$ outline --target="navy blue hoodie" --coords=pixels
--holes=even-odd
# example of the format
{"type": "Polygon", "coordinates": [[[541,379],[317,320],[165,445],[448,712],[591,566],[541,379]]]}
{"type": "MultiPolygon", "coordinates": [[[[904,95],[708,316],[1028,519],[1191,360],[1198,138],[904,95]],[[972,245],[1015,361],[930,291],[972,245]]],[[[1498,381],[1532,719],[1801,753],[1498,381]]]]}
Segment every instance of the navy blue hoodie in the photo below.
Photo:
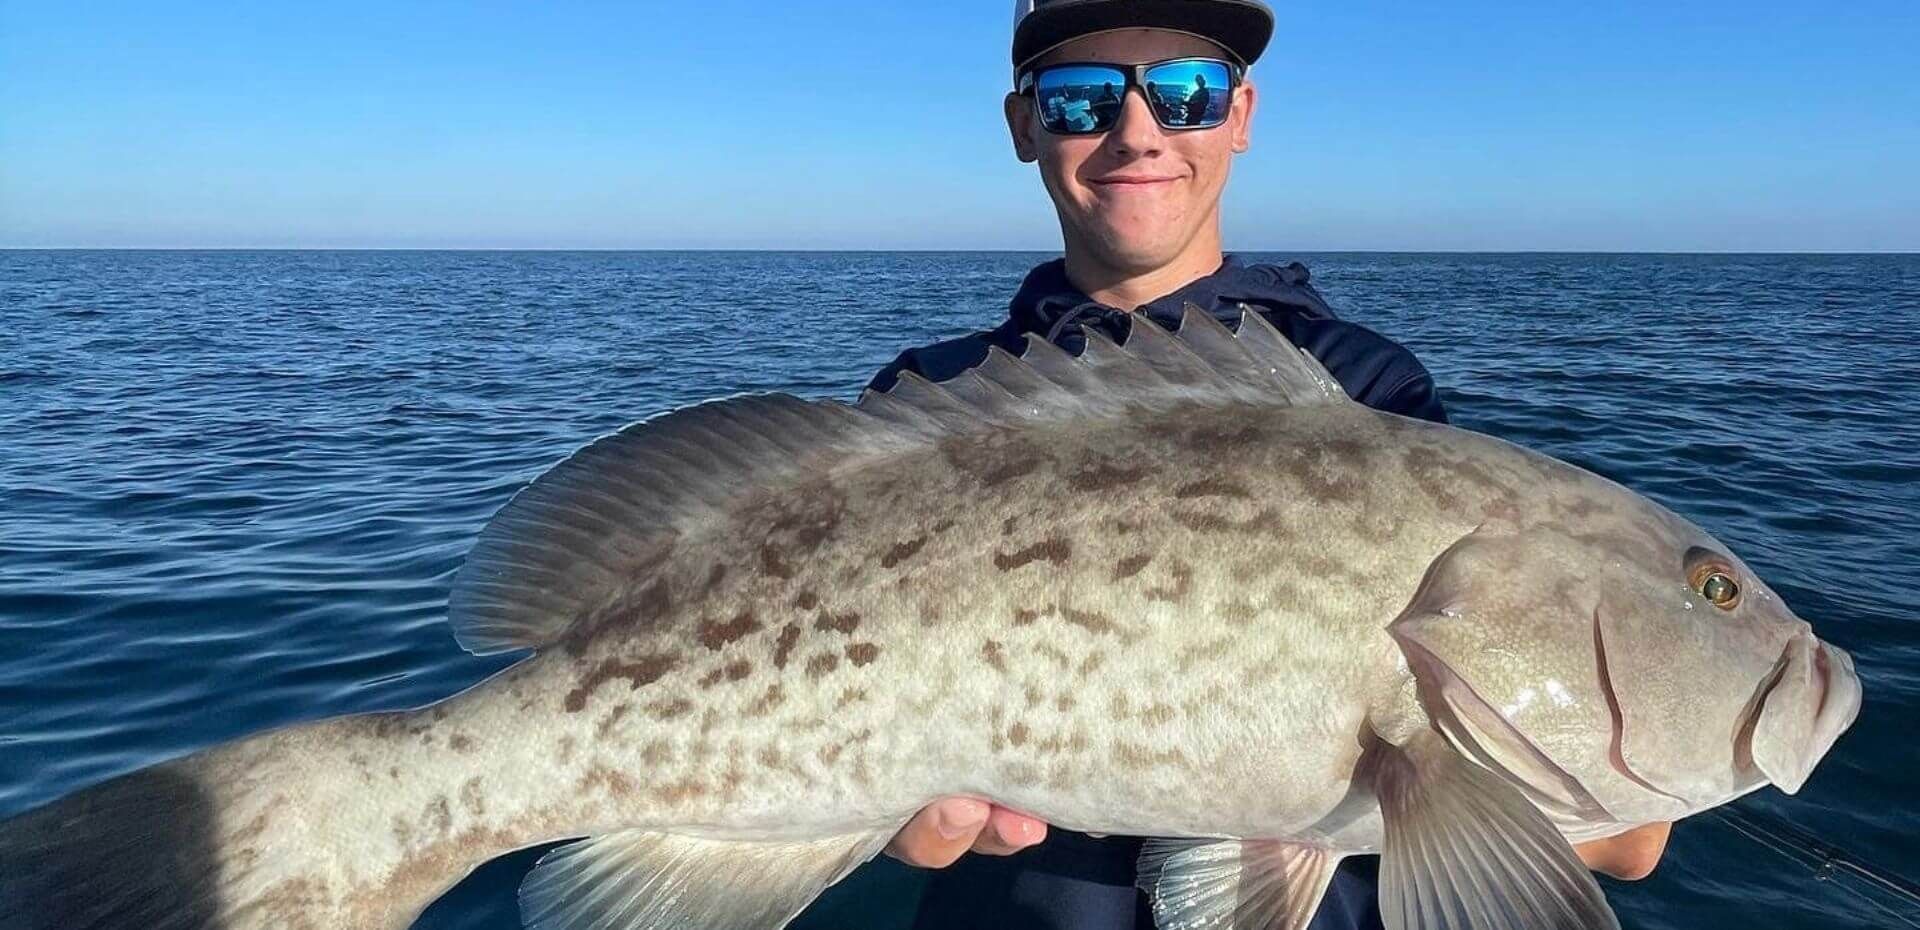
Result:
{"type": "MultiPolygon", "coordinates": [[[[932,873],[915,925],[916,930],[1021,930],[1146,930],[1153,925],[1144,897],[1134,890],[1135,862],[1142,841],[1124,837],[1101,838],[1055,829],[1044,843],[1011,857],[966,856],[952,866],[932,873]]],[[[1315,355],[1354,399],[1378,409],[1437,422],[1447,421],[1431,376],[1410,351],[1363,326],[1338,319],[1300,265],[1246,265],[1229,255],[1219,270],[1136,310],[1173,331],[1186,304],[1193,303],[1236,328],[1244,306],[1260,313],[1291,341],[1315,355]]],[[[1027,334],[1038,334],[1074,354],[1082,350],[1089,327],[1120,343],[1131,325],[1132,315],[1094,301],[1068,282],[1062,260],[1035,267],[1013,298],[1008,319],[994,328],[904,352],[872,379],[869,388],[889,389],[903,370],[937,381],[947,380],[984,361],[991,345],[1019,355],[1027,334]]],[[[1381,926],[1377,903],[1377,859],[1357,856],[1341,864],[1310,930],[1372,930],[1381,926]]]]}
{"type": "MultiPolygon", "coordinates": [[[[1245,306],[1257,311],[1293,342],[1318,358],[1351,397],[1374,408],[1444,423],[1446,419],[1430,375],[1410,351],[1365,327],[1338,318],[1310,282],[1308,270],[1297,262],[1286,265],[1247,265],[1228,255],[1219,270],[1136,310],[1173,331],[1186,304],[1193,303],[1235,328],[1245,306]]],[[[1038,265],[1026,278],[1011,303],[1008,318],[995,328],[905,351],[874,377],[868,386],[878,391],[890,388],[901,371],[911,371],[934,381],[944,381],[984,361],[991,345],[1020,355],[1026,334],[1038,334],[1073,354],[1083,350],[1085,328],[1095,328],[1116,342],[1123,341],[1133,315],[1090,299],[1067,280],[1062,259],[1038,265]]]]}

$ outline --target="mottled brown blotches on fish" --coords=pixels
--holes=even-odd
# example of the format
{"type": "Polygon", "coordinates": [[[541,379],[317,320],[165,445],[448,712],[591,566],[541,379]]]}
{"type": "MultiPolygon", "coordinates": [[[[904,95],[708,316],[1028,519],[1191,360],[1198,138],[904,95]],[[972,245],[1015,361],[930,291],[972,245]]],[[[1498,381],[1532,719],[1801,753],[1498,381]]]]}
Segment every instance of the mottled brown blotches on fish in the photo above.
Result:
{"type": "Polygon", "coordinates": [[[668,804],[677,804],[707,796],[709,789],[703,782],[687,777],[676,781],[659,784],[650,790],[650,795],[658,801],[668,804]]]}
{"type": "Polygon", "coordinates": [[[745,710],[745,715],[751,717],[763,716],[783,703],[784,699],[784,693],[780,684],[776,683],[769,687],[764,694],[745,710]]]}
{"type": "Polygon", "coordinates": [[[628,679],[632,691],[659,679],[677,665],[678,659],[671,654],[646,654],[631,663],[610,657],[597,664],[564,699],[563,708],[570,713],[576,713],[584,709],[588,697],[601,685],[616,678],[628,679]]]}
{"type": "Polygon", "coordinates": [[[817,679],[822,678],[834,671],[838,667],[839,659],[836,654],[828,652],[818,654],[809,659],[805,668],[806,674],[811,678],[817,679]]]}
{"type": "Polygon", "coordinates": [[[1250,623],[1257,615],[1257,610],[1251,602],[1241,599],[1234,599],[1223,602],[1216,611],[1219,617],[1228,623],[1237,626],[1244,626],[1250,623]]]}
{"type": "Polygon", "coordinates": [[[928,537],[922,536],[911,540],[894,544],[881,558],[881,565],[885,568],[892,568],[915,555],[927,543],[928,537]]]}
{"type": "Polygon", "coordinates": [[[750,608],[742,610],[731,619],[723,623],[703,621],[699,629],[698,638],[701,644],[710,650],[718,651],[728,644],[739,640],[761,629],[761,625],[750,608]]]}
{"type": "Polygon", "coordinates": [[[882,650],[877,644],[870,642],[850,643],[846,648],[845,652],[848,659],[855,667],[862,667],[874,661],[882,650]]]}
{"type": "Polygon", "coordinates": [[[1015,608],[1012,621],[1015,626],[1023,626],[1031,624],[1041,615],[1042,611],[1026,608],[1015,608]]]}
{"type": "Polygon", "coordinates": [[[728,567],[722,563],[712,565],[705,583],[703,593],[710,595],[718,588],[727,575],[728,567]]]}
{"type": "Polygon", "coordinates": [[[473,749],[474,743],[471,738],[463,734],[454,734],[449,740],[449,745],[451,749],[457,753],[465,754],[473,749]]]}
{"type": "Polygon", "coordinates": [[[1176,560],[1168,567],[1168,573],[1172,578],[1172,584],[1149,589],[1144,593],[1148,599],[1163,602],[1172,602],[1184,599],[1188,594],[1191,587],[1193,572],[1191,566],[1182,561],[1176,560]]]}
{"type": "Polygon", "coordinates": [[[777,670],[784,669],[801,634],[800,624],[796,622],[790,622],[783,629],[776,643],[772,663],[777,670]]]}
{"type": "Polygon", "coordinates": [[[863,702],[869,697],[866,690],[862,688],[849,688],[843,691],[835,706],[835,711],[843,710],[855,703],[863,702]]]}
{"type": "Polygon", "coordinates": [[[1168,704],[1155,702],[1139,711],[1138,720],[1150,725],[1163,725],[1173,720],[1175,716],[1175,709],[1168,704]]]}
{"type": "Polygon", "coordinates": [[[700,687],[712,687],[720,682],[723,678],[728,681],[739,681],[745,678],[751,673],[752,667],[750,661],[742,659],[730,663],[725,666],[715,669],[710,672],[699,681],[700,687]]]}
{"type": "Polygon", "coordinates": [[[829,631],[850,635],[859,627],[862,618],[858,612],[850,611],[842,614],[824,613],[816,620],[815,625],[816,630],[829,631]]]}
{"type": "Polygon", "coordinates": [[[1030,732],[1027,726],[1023,723],[1016,722],[1008,731],[1008,740],[1011,745],[1016,747],[1024,745],[1030,737],[1030,732]]]}
{"type": "Polygon", "coordinates": [[[1034,652],[1054,662],[1063,671],[1071,667],[1071,659],[1068,654],[1049,642],[1041,641],[1033,645],[1034,652]]]}
{"type": "Polygon", "coordinates": [[[1037,561],[1044,561],[1056,565],[1063,564],[1071,556],[1072,546],[1068,540],[1056,537],[1038,542],[1012,553],[995,553],[994,564],[999,571],[1006,572],[1012,571],[1037,561]]]}
{"type": "Polygon", "coordinates": [[[1261,430],[1254,426],[1242,426],[1231,430],[1214,426],[1201,426],[1186,432],[1183,437],[1184,442],[1192,450],[1210,455],[1234,451],[1258,443],[1261,439],[1261,430]]]}
{"type": "Polygon", "coordinates": [[[994,467],[979,476],[982,486],[990,488],[1033,472],[1045,461],[1041,456],[1029,452],[1025,452],[997,463],[994,467]]]}
{"type": "Polygon", "coordinates": [[[1078,678],[1085,679],[1102,666],[1106,658],[1106,653],[1095,651],[1089,653],[1081,662],[1075,673],[1078,678]]]}
{"type": "Polygon", "coordinates": [[[481,779],[477,776],[467,780],[463,785],[460,794],[461,806],[472,816],[484,816],[486,812],[485,800],[480,788],[481,779]]]}
{"type": "Polygon", "coordinates": [[[1272,525],[1275,519],[1272,509],[1264,509],[1254,515],[1241,520],[1234,520],[1220,514],[1203,511],[1182,510],[1173,512],[1172,517],[1175,522],[1192,531],[1201,532],[1258,533],[1272,525]]]}
{"type": "Polygon", "coordinates": [[[1007,670],[1001,644],[994,640],[989,639],[982,643],[982,655],[987,664],[997,672],[1004,674],[1007,670]]]}
{"type": "Polygon", "coordinates": [[[1067,622],[1086,629],[1097,634],[1115,634],[1120,630],[1112,618],[1099,611],[1084,610],[1062,607],[1060,611],[1062,618],[1067,622]]]}
{"type": "Polygon", "coordinates": [[[664,721],[676,719],[685,715],[693,709],[693,705],[689,700],[682,698],[675,698],[670,700],[651,702],[646,707],[646,711],[653,719],[664,721]]]}
{"type": "Polygon", "coordinates": [[[1136,484],[1150,472],[1145,466],[1121,466],[1099,463],[1062,475],[1063,480],[1070,489],[1084,492],[1103,491],[1136,484]]]}
{"type": "Polygon", "coordinates": [[[819,602],[818,596],[812,589],[803,589],[795,596],[794,605],[803,610],[810,610],[815,608],[819,602]]]}
{"type": "Polygon", "coordinates": [[[643,763],[650,766],[659,766],[671,761],[672,757],[672,750],[670,744],[662,739],[656,739],[649,742],[642,750],[641,758],[643,763]]]}
{"type": "Polygon", "coordinates": [[[1144,553],[1126,557],[1118,561],[1115,565],[1111,579],[1116,581],[1125,579],[1136,575],[1152,561],[1153,555],[1149,553],[1144,553]]]}
{"type": "Polygon", "coordinates": [[[774,578],[786,580],[794,577],[794,569],[784,560],[778,547],[770,541],[762,544],[759,550],[759,556],[763,573],[774,578]]]}
{"type": "Polygon", "coordinates": [[[1211,477],[1186,484],[1175,489],[1174,498],[1185,500],[1216,497],[1238,499],[1246,499],[1252,496],[1251,492],[1241,485],[1224,478],[1211,477]]]}
{"type": "Polygon", "coordinates": [[[1122,741],[1115,744],[1113,754],[1115,760],[1121,767],[1134,770],[1144,770],[1166,765],[1186,766],[1186,758],[1181,750],[1177,748],[1157,751],[1150,750],[1137,744],[1122,741]]]}
{"type": "Polygon", "coordinates": [[[932,527],[932,532],[937,534],[943,533],[952,528],[956,525],[954,521],[950,519],[943,519],[932,527]]]}

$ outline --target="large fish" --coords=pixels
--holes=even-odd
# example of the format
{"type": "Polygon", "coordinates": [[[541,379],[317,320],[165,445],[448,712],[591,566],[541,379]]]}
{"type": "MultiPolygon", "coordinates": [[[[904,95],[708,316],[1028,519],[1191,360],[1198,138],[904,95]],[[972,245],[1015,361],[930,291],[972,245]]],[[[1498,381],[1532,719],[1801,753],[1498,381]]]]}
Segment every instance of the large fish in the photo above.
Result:
{"type": "Polygon", "coordinates": [[[1605,479],[1485,435],[1375,412],[1345,398],[1317,364],[1253,314],[1234,330],[1191,310],[1177,335],[1137,323],[1123,348],[1095,335],[1077,358],[1038,340],[941,386],[911,377],[854,405],[752,395],[677,410],[595,442],[526,488],[486,528],[450,599],[454,634],[472,652],[535,651],[508,671],[433,707],[289,727],[119,778],[0,825],[0,925],[12,930],[398,929],[475,865],[514,847],[585,836],[545,856],[519,891],[525,924],[538,930],[778,928],[939,795],[976,794],[1079,831],[1151,836],[1141,873],[1162,927],[1301,928],[1343,856],[1378,853],[1385,920],[1391,928],[1613,928],[1614,916],[1568,844],[1702,811],[1770,783],[1792,793],[1859,710],[1860,687],[1847,654],[1822,643],[1742,561],[1690,522],[1605,479]]]}

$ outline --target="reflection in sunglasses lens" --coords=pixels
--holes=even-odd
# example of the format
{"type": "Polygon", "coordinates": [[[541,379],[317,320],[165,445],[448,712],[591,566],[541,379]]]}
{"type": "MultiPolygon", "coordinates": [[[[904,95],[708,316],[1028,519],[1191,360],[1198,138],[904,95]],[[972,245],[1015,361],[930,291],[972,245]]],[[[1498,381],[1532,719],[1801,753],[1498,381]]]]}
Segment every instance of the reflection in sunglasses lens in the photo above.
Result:
{"type": "Polygon", "coordinates": [[[1084,133],[1105,131],[1115,123],[1122,106],[1126,75],[1116,69],[1086,66],[1069,66],[1042,71],[1036,86],[1036,98],[1045,128],[1055,133],[1084,133]]]}
{"type": "Polygon", "coordinates": [[[1225,64],[1208,61],[1189,61],[1168,63],[1148,70],[1145,75],[1147,95],[1161,123],[1166,126],[1202,128],[1219,125],[1225,118],[1230,105],[1230,76],[1225,64]]]}

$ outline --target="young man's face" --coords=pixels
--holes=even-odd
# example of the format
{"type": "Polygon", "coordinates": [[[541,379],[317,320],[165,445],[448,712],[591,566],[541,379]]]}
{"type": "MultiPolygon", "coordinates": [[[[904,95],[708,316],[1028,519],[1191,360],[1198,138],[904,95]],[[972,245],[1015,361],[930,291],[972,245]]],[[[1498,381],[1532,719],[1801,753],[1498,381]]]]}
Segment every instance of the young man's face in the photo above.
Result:
{"type": "MultiPolygon", "coordinates": [[[[1024,161],[1036,161],[1061,221],[1068,249],[1115,271],[1146,273],[1173,263],[1202,236],[1217,236],[1219,199],[1226,183],[1233,154],[1247,149],[1254,101],[1253,86],[1243,81],[1235,88],[1230,115],[1224,124],[1210,129],[1171,131],[1160,128],[1137,87],[1126,94],[1118,123],[1108,132],[1097,135],[1052,135],[1041,126],[1030,96],[1008,96],[1005,107],[1017,154],[1024,161]]],[[[1083,37],[1056,48],[1036,62],[1093,61],[1128,64],[1187,57],[1228,57],[1219,46],[1189,35],[1153,29],[1131,29],[1083,37]]]]}

